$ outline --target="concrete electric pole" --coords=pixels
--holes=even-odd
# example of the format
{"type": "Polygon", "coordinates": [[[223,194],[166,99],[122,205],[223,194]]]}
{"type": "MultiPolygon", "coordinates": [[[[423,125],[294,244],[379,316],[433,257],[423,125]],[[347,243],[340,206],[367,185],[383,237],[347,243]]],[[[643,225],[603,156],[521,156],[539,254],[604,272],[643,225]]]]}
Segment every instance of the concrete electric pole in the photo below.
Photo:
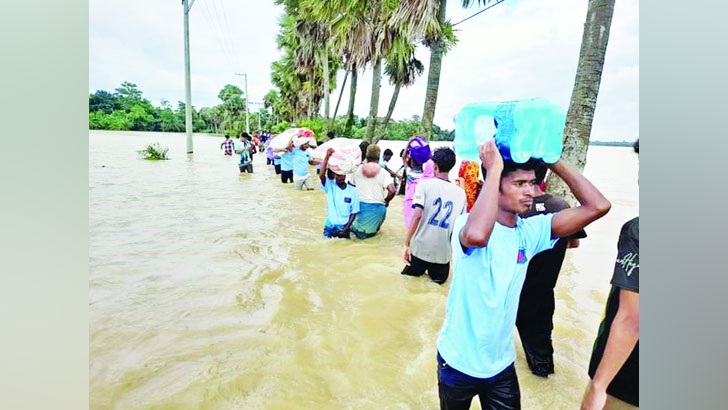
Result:
{"type": "Polygon", "coordinates": [[[247,85],[247,73],[236,73],[236,75],[240,76],[244,76],[245,80],[244,81],[245,96],[246,106],[246,131],[249,135],[250,131],[249,126],[249,99],[247,85]]]}
{"type": "Polygon", "coordinates": [[[191,91],[190,68],[189,35],[189,21],[188,14],[195,0],[182,0],[184,19],[184,37],[185,59],[185,105],[186,145],[187,153],[190,154],[193,152],[192,122],[191,103],[191,91]]]}

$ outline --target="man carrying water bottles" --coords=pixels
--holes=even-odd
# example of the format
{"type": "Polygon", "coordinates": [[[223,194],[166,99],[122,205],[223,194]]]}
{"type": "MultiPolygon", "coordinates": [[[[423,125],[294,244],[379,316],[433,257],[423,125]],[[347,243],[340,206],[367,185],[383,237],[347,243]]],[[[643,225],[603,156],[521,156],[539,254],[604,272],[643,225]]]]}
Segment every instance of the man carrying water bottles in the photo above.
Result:
{"type": "Polygon", "coordinates": [[[513,338],[519,299],[529,261],[539,252],[552,248],[559,238],[566,237],[574,234],[609,211],[611,204],[584,176],[561,159],[548,167],[565,182],[582,205],[550,214],[544,214],[522,219],[518,215],[527,211],[533,201],[536,164],[532,161],[521,164],[503,160],[493,138],[478,148],[485,179],[482,189],[469,214],[463,214],[455,220],[451,239],[453,274],[447,302],[446,315],[437,343],[438,383],[441,409],[469,409],[473,397],[478,394],[482,409],[520,409],[520,391],[514,364],[516,356],[513,338]]]}

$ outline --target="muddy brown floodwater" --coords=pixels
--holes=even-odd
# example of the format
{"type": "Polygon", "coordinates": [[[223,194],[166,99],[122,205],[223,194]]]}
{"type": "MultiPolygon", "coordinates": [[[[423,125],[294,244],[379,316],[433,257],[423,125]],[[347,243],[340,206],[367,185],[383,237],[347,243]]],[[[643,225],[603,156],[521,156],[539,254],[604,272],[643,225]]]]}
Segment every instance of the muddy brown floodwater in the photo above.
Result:
{"type": "MultiPolygon", "coordinates": [[[[324,240],[325,198],[321,191],[301,192],[280,183],[262,155],[255,155],[254,174],[238,175],[236,158],[222,156],[219,137],[195,134],[195,154],[186,156],[184,134],[90,131],[89,136],[89,180],[90,270],[89,274],[90,402],[91,409],[390,409],[438,409],[435,341],[444,316],[448,285],[440,286],[424,278],[402,277],[401,247],[404,237],[401,195],[393,199],[380,234],[366,241],[324,240]],[[139,160],[135,151],[154,141],[170,148],[170,161],[139,160]]],[[[558,284],[554,335],[556,373],[545,380],[529,374],[519,343],[517,365],[524,409],[577,409],[586,384],[588,359],[607,297],[620,225],[638,214],[637,157],[630,148],[590,147],[586,174],[614,204],[610,214],[590,226],[580,248],[569,250],[558,284]]],[[[379,144],[396,152],[392,167],[399,167],[397,155],[405,142],[384,141],[379,144]]],[[[475,399],[472,408],[481,408],[475,399]]]]}

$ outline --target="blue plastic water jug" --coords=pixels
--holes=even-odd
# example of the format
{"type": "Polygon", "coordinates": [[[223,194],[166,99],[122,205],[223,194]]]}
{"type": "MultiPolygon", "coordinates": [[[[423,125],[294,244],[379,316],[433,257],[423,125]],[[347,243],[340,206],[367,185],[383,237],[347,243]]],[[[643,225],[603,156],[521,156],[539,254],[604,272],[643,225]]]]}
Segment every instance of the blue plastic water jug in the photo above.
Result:
{"type": "Polygon", "coordinates": [[[561,157],[563,134],[566,119],[564,109],[544,97],[529,99],[508,101],[472,103],[462,108],[455,118],[455,137],[453,146],[457,155],[463,159],[475,161],[479,160],[478,145],[483,145],[490,137],[495,137],[496,144],[504,159],[519,163],[527,162],[531,158],[540,159],[547,163],[555,163],[561,157]]]}

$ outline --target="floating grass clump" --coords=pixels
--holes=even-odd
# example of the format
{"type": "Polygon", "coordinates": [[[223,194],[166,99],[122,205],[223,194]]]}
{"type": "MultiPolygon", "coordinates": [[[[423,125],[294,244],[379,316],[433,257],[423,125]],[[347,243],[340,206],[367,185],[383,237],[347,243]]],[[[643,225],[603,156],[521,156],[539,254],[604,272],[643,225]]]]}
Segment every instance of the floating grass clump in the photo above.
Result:
{"type": "Polygon", "coordinates": [[[162,149],[158,142],[147,146],[145,149],[137,151],[143,159],[152,160],[166,160],[170,159],[167,157],[168,147],[163,148],[162,149]]]}

